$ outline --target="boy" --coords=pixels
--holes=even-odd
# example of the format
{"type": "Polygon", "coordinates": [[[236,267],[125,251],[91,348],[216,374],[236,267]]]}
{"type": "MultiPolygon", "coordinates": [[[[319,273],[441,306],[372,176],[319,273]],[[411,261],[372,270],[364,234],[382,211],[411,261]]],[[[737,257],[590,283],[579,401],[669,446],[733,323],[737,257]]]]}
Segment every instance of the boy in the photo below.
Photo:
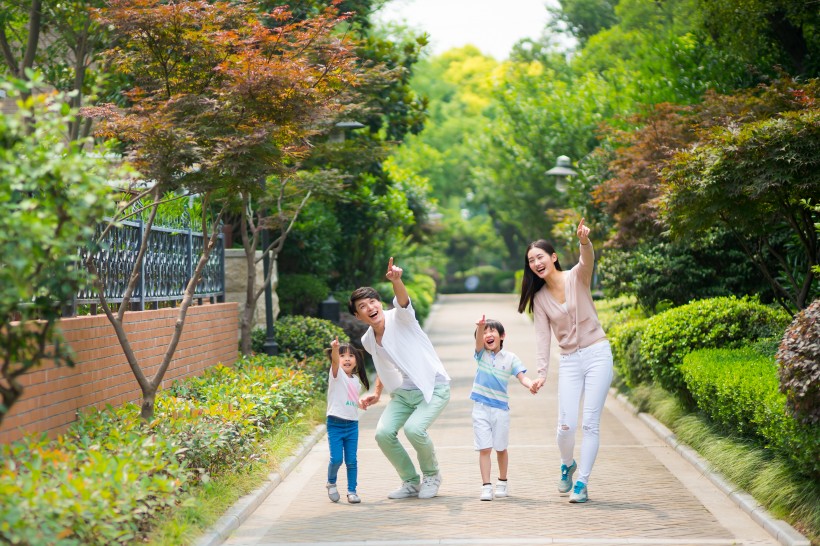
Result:
{"type": "Polygon", "coordinates": [[[483,483],[480,500],[491,501],[495,497],[507,497],[509,493],[507,481],[509,430],[510,420],[507,387],[510,376],[515,376],[526,389],[532,388],[532,381],[524,375],[526,370],[519,358],[514,353],[502,350],[505,337],[504,326],[499,322],[482,316],[476,324],[474,357],[478,365],[470,398],[475,403],[472,412],[475,450],[479,451],[479,465],[483,483]],[[496,449],[499,475],[494,494],[490,480],[491,452],[496,449]]]}
{"type": "Polygon", "coordinates": [[[349,312],[369,326],[362,338],[362,344],[373,359],[377,374],[374,393],[361,398],[362,407],[366,408],[378,402],[384,389],[391,394],[391,399],[377,425],[376,436],[377,444],[401,477],[402,485],[387,496],[392,500],[412,497],[431,498],[436,496],[441,482],[441,476],[433,445],[427,430],[446,406],[450,397],[450,379],[426,334],[418,323],[406,288],[401,278],[403,270],[393,264],[392,256],[389,260],[386,276],[393,286],[395,296],[392,309],[384,312],[378,292],[371,287],[360,287],[353,292],[348,303],[349,312]],[[398,430],[403,427],[407,438],[416,450],[422,475],[421,479],[407,452],[398,440],[398,430]]]}

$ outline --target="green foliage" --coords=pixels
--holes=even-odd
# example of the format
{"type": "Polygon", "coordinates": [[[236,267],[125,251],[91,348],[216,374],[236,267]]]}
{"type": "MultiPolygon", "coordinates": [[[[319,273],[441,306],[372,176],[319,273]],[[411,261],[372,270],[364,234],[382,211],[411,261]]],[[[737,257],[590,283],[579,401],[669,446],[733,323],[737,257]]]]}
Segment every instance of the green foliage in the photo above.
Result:
{"type": "Polygon", "coordinates": [[[801,424],[817,426],[820,421],[820,298],[798,314],[786,330],[776,356],[779,365],[780,391],[786,395],[788,410],[801,424]]]}
{"type": "Polygon", "coordinates": [[[651,382],[651,373],[641,356],[640,350],[642,334],[647,326],[648,319],[640,318],[618,323],[607,330],[607,335],[611,343],[615,370],[629,388],[633,388],[643,383],[651,382]]]}
{"type": "Polygon", "coordinates": [[[302,209],[285,246],[277,257],[277,269],[280,276],[297,273],[310,274],[327,280],[334,267],[334,257],[340,247],[340,236],[341,230],[339,222],[328,203],[317,201],[311,201],[302,209]]]}
{"type": "MultiPolygon", "coordinates": [[[[0,391],[0,421],[22,392],[23,387],[17,378],[27,370],[39,365],[44,358],[51,358],[59,364],[72,364],[70,351],[55,331],[55,322],[61,315],[61,306],[69,304],[80,289],[91,285],[87,272],[80,266],[81,253],[93,240],[95,228],[104,215],[112,212],[114,205],[107,182],[115,173],[103,158],[107,149],[100,147],[95,155],[84,152],[84,146],[93,146],[90,141],[65,141],[66,125],[75,118],[62,96],[41,94],[18,100],[19,110],[12,114],[0,116],[0,257],[0,336],[2,381],[5,385],[0,391]]],[[[44,83],[38,74],[29,73],[30,82],[12,80],[0,82],[0,87],[12,97],[29,93],[44,83]]]]}
{"type": "Polygon", "coordinates": [[[324,354],[325,349],[329,348],[332,340],[338,336],[340,341],[345,341],[346,337],[343,329],[326,320],[313,317],[293,315],[280,318],[275,324],[275,337],[281,352],[288,354],[299,360],[316,355],[324,354]]]}
{"type": "Polygon", "coordinates": [[[57,442],[50,443],[43,439],[30,438],[0,447],[0,495],[16,501],[0,503],[0,539],[11,544],[97,545],[129,544],[136,540],[154,514],[178,503],[191,481],[192,473],[185,462],[177,457],[181,446],[176,438],[151,433],[129,416],[138,416],[137,408],[131,407],[119,416],[110,411],[83,417],[75,428],[57,442]]]}
{"type": "Polygon", "coordinates": [[[654,381],[664,388],[685,398],[688,396],[679,367],[685,355],[692,350],[704,348],[733,347],[745,342],[778,335],[786,326],[788,315],[751,300],[731,297],[722,297],[697,301],[663,312],[650,318],[641,336],[640,354],[654,381]]]}
{"type": "Polygon", "coordinates": [[[310,274],[283,274],[279,276],[279,281],[276,291],[278,296],[281,313],[285,315],[313,315],[317,313],[319,303],[329,295],[329,288],[324,281],[310,274]]]}
{"type": "Polygon", "coordinates": [[[679,369],[687,387],[699,409],[716,422],[738,434],[762,440],[766,446],[779,451],[787,458],[793,461],[798,472],[811,479],[820,478],[820,436],[810,423],[799,424],[786,410],[786,396],[779,392],[777,366],[773,360],[749,349],[703,349],[686,354],[679,369]]]}
{"type": "Polygon", "coordinates": [[[510,293],[514,291],[515,287],[515,282],[514,273],[502,269],[492,265],[483,265],[460,271],[453,275],[452,281],[442,287],[442,292],[449,293],[477,292],[488,293],[510,293]],[[468,289],[464,284],[471,276],[478,280],[476,287],[468,289]]]}
{"type": "Polygon", "coordinates": [[[725,230],[712,230],[702,236],[670,241],[661,236],[631,249],[607,249],[599,262],[599,271],[604,292],[609,297],[621,295],[631,295],[636,297],[639,304],[650,312],[657,312],[661,306],[678,306],[695,299],[704,299],[709,297],[756,295],[763,301],[773,301],[771,289],[745,254],[737,247],[736,240],[725,230]]]}
{"type": "Polygon", "coordinates": [[[293,357],[255,357],[238,361],[234,368],[215,366],[199,377],[180,381],[158,395],[156,419],[146,424],[133,404],[83,414],[64,436],[53,442],[31,438],[0,447],[0,496],[16,501],[0,503],[0,541],[15,544],[51,544],[63,546],[129,544],[142,540],[157,514],[185,502],[192,487],[224,472],[240,472],[258,457],[257,441],[277,426],[295,419],[319,391],[310,376],[299,369],[293,357]]]}
{"type": "Polygon", "coordinates": [[[787,308],[801,310],[819,293],[812,269],[817,260],[818,237],[814,225],[818,220],[816,213],[802,205],[801,201],[820,195],[820,110],[812,106],[818,98],[817,81],[792,91],[793,108],[775,117],[733,126],[717,128],[703,135],[699,145],[676,153],[663,171],[664,184],[663,213],[674,235],[687,237],[720,225],[735,235],[751,261],[764,272],[780,302],[787,308]],[[772,260],[772,248],[780,249],[776,258],[772,260]]]}

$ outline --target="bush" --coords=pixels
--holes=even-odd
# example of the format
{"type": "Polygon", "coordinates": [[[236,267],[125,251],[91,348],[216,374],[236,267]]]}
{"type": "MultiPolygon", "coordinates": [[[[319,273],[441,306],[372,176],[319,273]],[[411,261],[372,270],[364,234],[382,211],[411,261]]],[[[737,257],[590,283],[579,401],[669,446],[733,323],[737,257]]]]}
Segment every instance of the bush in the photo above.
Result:
{"type": "Polygon", "coordinates": [[[692,302],[649,318],[641,337],[640,354],[654,381],[667,390],[680,395],[688,401],[689,395],[679,369],[684,355],[693,350],[703,348],[733,347],[745,342],[780,335],[789,318],[784,312],[770,308],[754,301],[732,297],[722,297],[692,302]]]}
{"type": "Polygon", "coordinates": [[[293,357],[258,356],[238,361],[234,368],[215,366],[199,377],[186,379],[159,393],[156,402],[156,420],[146,424],[139,418],[139,407],[133,404],[82,414],[65,435],[52,443],[39,436],[0,446],[0,498],[15,502],[0,502],[0,544],[44,544],[64,546],[130,544],[141,542],[154,518],[163,511],[182,502],[190,487],[210,475],[243,468],[258,458],[256,446],[260,436],[281,423],[296,419],[316,391],[311,378],[298,367],[293,357]]]}
{"type": "Polygon", "coordinates": [[[0,503],[0,542],[11,544],[90,545],[131,544],[144,532],[153,516],[178,502],[192,479],[186,462],[175,456],[181,447],[176,438],[155,434],[139,421],[139,408],[129,405],[130,416],[121,420],[109,410],[80,419],[80,424],[65,436],[53,442],[29,438],[0,447],[0,498],[15,500],[0,503]]]}
{"type": "Polygon", "coordinates": [[[801,423],[812,425],[820,424],[820,298],[797,315],[783,336],[776,358],[779,364],[780,390],[786,395],[788,408],[792,415],[801,423]]]}
{"type": "Polygon", "coordinates": [[[631,388],[636,388],[639,384],[651,382],[651,372],[642,359],[640,355],[641,335],[646,327],[648,319],[637,318],[639,319],[631,319],[613,326],[607,331],[607,335],[611,342],[615,369],[626,385],[631,388]]]}
{"type": "Polygon", "coordinates": [[[276,329],[275,336],[281,352],[289,354],[298,360],[317,355],[323,355],[325,349],[330,347],[331,341],[338,336],[341,342],[347,341],[344,330],[330,321],[313,317],[301,316],[286,316],[279,319],[276,323],[276,329]]]}
{"type": "Polygon", "coordinates": [[[262,327],[253,327],[251,334],[251,349],[253,353],[259,354],[264,353],[264,344],[267,339],[267,332],[266,328],[262,327]]]}
{"type": "Polygon", "coordinates": [[[326,299],[330,291],[328,285],[322,280],[313,275],[301,274],[282,274],[276,290],[279,300],[280,311],[284,315],[316,315],[319,303],[326,299]]]}
{"type": "Polygon", "coordinates": [[[820,477],[820,437],[811,425],[799,423],[786,412],[786,396],[779,391],[777,365],[771,357],[767,357],[750,348],[736,349],[702,349],[686,354],[680,367],[682,376],[698,408],[715,422],[740,435],[760,441],[766,446],[779,452],[794,463],[799,472],[814,479],[820,477]]]}

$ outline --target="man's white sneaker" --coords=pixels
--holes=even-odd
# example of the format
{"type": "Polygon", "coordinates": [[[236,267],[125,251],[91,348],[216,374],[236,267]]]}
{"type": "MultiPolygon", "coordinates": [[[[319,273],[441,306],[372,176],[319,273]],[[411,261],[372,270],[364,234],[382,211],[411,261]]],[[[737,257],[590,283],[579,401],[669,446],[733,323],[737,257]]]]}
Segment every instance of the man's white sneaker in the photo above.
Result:
{"type": "Polygon", "coordinates": [[[419,496],[419,485],[408,481],[403,482],[400,488],[388,494],[388,499],[401,499],[419,496]]]}
{"type": "Polygon", "coordinates": [[[503,498],[508,496],[508,482],[499,480],[496,484],[495,491],[495,498],[503,498]]]}
{"type": "Polygon", "coordinates": [[[421,487],[417,496],[421,499],[426,499],[435,497],[437,495],[441,482],[441,475],[439,472],[438,474],[429,476],[424,476],[422,480],[421,487]]]}
{"type": "Polygon", "coordinates": [[[486,484],[482,486],[480,498],[481,501],[493,501],[493,488],[492,484],[486,484]]]}

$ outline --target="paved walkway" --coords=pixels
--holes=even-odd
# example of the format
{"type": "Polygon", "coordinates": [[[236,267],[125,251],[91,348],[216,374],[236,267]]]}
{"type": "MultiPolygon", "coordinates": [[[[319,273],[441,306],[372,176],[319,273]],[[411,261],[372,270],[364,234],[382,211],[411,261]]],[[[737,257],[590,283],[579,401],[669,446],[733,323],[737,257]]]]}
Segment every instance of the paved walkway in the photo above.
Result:
{"type": "MultiPolygon", "coordinates": [[[[546,386],[535,397],[511,379],[510,498],[479,502],[481,484],[477,453],[473,451],[469,396],[474,370],[472,357],[474,321],[482,314],[502,321],[507,331],[505,347],[514,352],[529,366],[528,376],[534,377],[534,331],[528,318],[516,312],[517,298],[509,295],[442,296],[425,326],[452,379],[450,404],[431,429],[444,478],[438,497],[428,500],[389,500],[385,496],[401,482],[374,442],[374,430],[386,400],[364,413],[360,421],[359,488],[362,504],[330,503],[324,489],[329,451],[323,437],[263,503],[224,543],[228,545],[322,544],[327,545],[377,544],[387,546],[445,544],[474,545],[584,544],[607,545],[635,544],[650,545],[776,545],[777,541],[697,470],[664,442],[620,402],[610,396],[602,418],[600,451],[589,485],[590,501],[584,505],[568,504],[568,495],[556,492],[560,461],[555,441],[557,361],[552,364],[546,386]]],[[[339,475],[340,493],[345,491],[346,479],[343,466],[339,475]]],[[[498,471],[493,460],[493,479],[498,471]]]]}

